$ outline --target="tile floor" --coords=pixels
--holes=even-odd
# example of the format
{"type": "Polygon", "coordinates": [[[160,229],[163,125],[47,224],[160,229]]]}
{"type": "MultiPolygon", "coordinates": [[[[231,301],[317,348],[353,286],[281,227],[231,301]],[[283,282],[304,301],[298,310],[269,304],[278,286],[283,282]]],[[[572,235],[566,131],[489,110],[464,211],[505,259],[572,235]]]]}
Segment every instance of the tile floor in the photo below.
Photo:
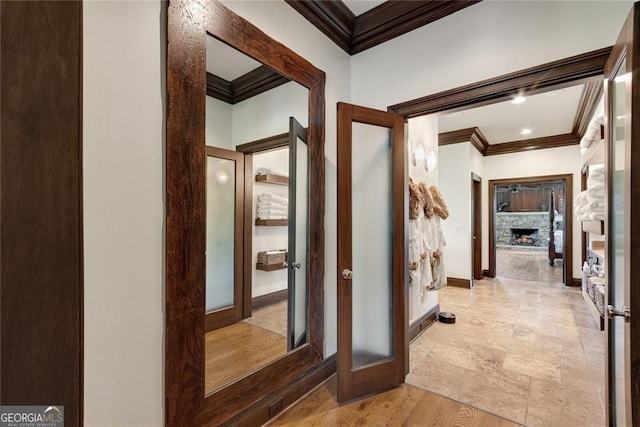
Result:
{"type": "Polygon", "coordinates": [[[244,319],[244,321],[251,324],[262,328],[283,336],[287,338],[287,308],[288,310],[287,300],[252,311],[252,317],[244,319]]]}
{"type": "Polygon", "coordinates": [[[455,312],[457,319],[456,324],[436,323],[410,345],[411,370],[407,382],[463,403],[527,426],[605,426],[604,398],[604,337],[590,316],[579,289],[566,287],[562,284],[518,279],[500,278],[479,280],[473,289],[447,287],[440,291],[439,297],[441,310],[455,312]]]}
{"type": "Polygon", "coordinates": [[[547,248],[540,249],[500,248],[496,248],[496,276],[504,278],[531,280],[558,283],[562,282],[563,278],[563,264],[562,260],[554,260],[554,266],[549,266],[548,253],[547,248]]]}

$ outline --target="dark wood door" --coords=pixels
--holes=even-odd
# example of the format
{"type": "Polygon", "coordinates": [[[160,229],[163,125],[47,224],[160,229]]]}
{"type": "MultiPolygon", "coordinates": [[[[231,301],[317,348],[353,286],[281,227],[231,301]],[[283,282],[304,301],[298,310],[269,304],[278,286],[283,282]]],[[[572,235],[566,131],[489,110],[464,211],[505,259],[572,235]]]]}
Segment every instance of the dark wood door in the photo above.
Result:
{"type": "Polygon", "coordinates": [[[407,189],[405,168],[406,154],[404,139],[404,119],[399,115],[338,102],[338,156],[337,160],[338,196],[338,302],[338,401],[344,402],[398,385],[404,381],[408,350],[407,331],[408,326],[406,260],[407,189]]]}
{"type": "Polygon", "coordinates": [[[607,190],[606,252],[607,272],[606,280],[608,320],[606,324],[607,406],[607,425],[639,425],[640,418],[640,323],[633,318],[640,312],[640,289],[637,284],[640,273],[640,214],[635,206],[640,199],[640,120],[633,115],[640,114],[640,77],[638,69],[640,65],[639,35],[640,4],[636,2],[626,21],[605,67],[606,150],[607,190]]]}
{"type": "Polygon", "coordinates": [[[483,278],[482,261],[482,254],[481,250],[482,246],[482,219],[481,196],[481,178],[473,172],[472,174],[472,216],[473,220],[472,225],[472,269],[473,279],[479,280],[483,278]]]}
{"type": "Polygon", "coordinates": [[[207,332],[236,322],[242,319],[243,305],[243,285],[244,263],[243,239],[244,199],[244,155],[238,152],[207,146],[206,151],[207,158],[206,167],[206,223],[206,251],[205,328],[207,332]]]}

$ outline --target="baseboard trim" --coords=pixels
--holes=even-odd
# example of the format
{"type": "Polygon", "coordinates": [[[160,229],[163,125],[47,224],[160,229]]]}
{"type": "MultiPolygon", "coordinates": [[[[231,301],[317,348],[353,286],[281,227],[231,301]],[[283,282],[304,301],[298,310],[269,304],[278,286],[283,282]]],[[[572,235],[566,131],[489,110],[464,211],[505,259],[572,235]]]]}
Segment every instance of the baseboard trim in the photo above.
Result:
{"type": "Polygon", "coordinates": [[[464,288],[470,289],[472,286],[472,280],[468,279],[463,279],[452,277],[447,277],[447,284],[448,286],[464,288]]]}
{"type": "Polygon", "coordinates": [[[582,282],[581,279],[575,278],[571,278],[570,282],[566,285],[572,287],[580,287],[582,286],[582,282]]]}
{"type": "Polygon", "coordinates": [[[283,290],[274,292],[260,296],[252,298],[252,310],[256,310],[274,304],[278,303],[282,301],[287,300],[288,296],[288,289],[283,290]]]}
{"type": "Polygon", "coordinates": [[[223,424],[223,426],[241,426],[250,427],[262,425],[274,417],[336,373],[337,367],[336,356],[335,354],[325,359],[310,369],[303,375],[277,391],[266,396],[244,411],[234,417],[223,424]]]}
{"type": "Polygon", "coordinates": [[[435,322],[440,311],[440,307],[438,303],[434,308],[425,314],[409,326],[409,341],[411,342],[416,339],[419,335],[431,326],[435,322]]]}
{"type": "Polygon", "coordinates": [[[494,278],[494,276],[492,276],[488,273],[490,273],[488,269],[484,269],[483,272],[483,276],[489,278],[494,278]]]}

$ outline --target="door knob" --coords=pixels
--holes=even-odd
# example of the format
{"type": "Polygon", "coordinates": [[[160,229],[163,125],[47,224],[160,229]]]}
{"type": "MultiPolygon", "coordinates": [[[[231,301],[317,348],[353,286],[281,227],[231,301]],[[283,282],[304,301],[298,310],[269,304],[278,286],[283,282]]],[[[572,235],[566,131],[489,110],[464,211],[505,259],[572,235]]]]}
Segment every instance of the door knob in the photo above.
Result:
{"type": "Polygon", "coordinates": [[[291,268],[294,269],[300,269],[301,265],[300,263],[293,263],[292,265],[291,263],[291,268]]]}
{"type": "Polygon", "coordinates": [[[625,322],[629,323],[630,321],[630,308],[627,306],[623,306],[622,310],[616,310],[614,306],[608,304],[607,309],[607,316],[610,320],[617,316],[624,316],[624,318],[625,322]]]}
{"type": "Polygon", "coordinates": [[[343,278],[347,280],[351,280],[353,277],[353,273],[352,271],[348,269],[344,269],[342,272],[342,274],[343,278]]]}

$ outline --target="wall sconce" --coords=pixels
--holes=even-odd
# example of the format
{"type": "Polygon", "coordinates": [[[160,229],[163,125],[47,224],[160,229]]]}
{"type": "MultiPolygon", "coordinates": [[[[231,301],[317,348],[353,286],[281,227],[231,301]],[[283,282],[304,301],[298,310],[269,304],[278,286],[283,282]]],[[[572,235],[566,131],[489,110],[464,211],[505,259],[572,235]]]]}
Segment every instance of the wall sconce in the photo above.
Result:
{"type": "Polygon", "coordinates": [[[434,170],[437,164],[437,160],[435,152],[431,149],[427,154],[424,162],[424,166],[425,170],[429,172],[434,170]]]}
{"type": "Polygon", "coordinates": [[[421,165],[425,158],[425,153],[424,146],[420,143],[412,152],[411,159],[413,166],[416,166],[421,165]]]}

